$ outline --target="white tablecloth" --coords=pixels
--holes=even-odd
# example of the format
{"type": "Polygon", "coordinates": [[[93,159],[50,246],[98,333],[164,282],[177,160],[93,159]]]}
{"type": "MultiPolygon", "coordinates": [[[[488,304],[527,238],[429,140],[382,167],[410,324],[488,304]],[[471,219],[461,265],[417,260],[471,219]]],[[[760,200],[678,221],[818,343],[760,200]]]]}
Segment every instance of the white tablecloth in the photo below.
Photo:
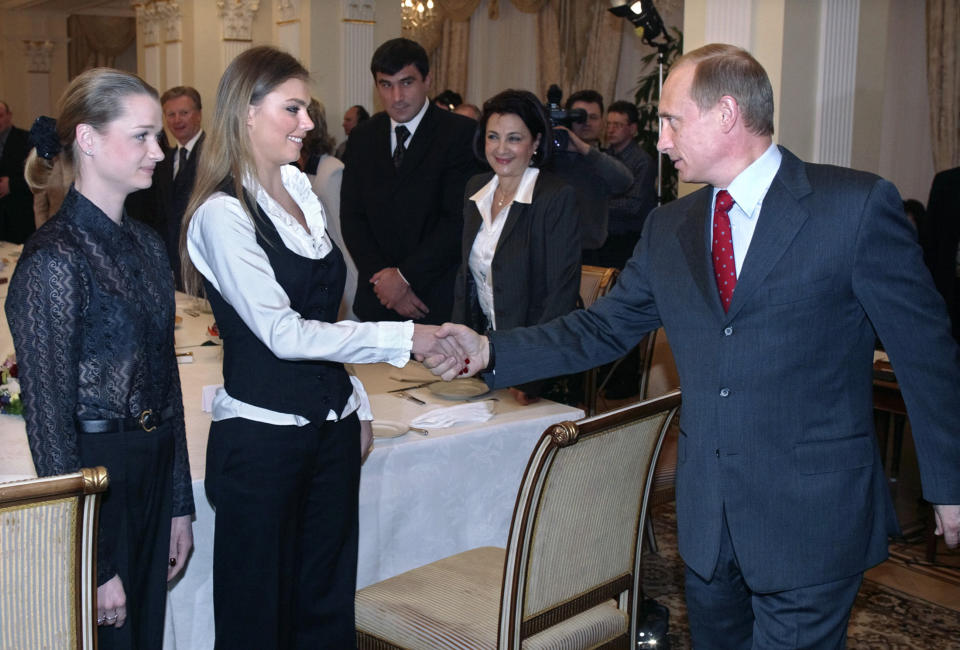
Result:
{"type": "MultiPolygon", "coordinates": [[[[504,391],[494,392],[496,415],[487,422],[431,431],[426,437],[412,432],[396,438],[375,440],[375,447],[363,466],[361,477],[358,588],[468,548],[486,545],[504,546],[520,479],[531,451],[543,430],[552,423],[583,417],[581,410],[545,401],[522,408],[504,391]]],[[[210,415],[201,410],[202,387],[222,382],[220,345],[202,345],[214,340],[206,331],[214,319],[191,298],[178,294],[178,314],[184,319],[175,331],[178,352],[192,351],[194,362],[180,365],[185,408],[187,435],[197,512],[193,530],[195,548],[183,577],[170,589],[164,648],[183,650],[213,648],[212,565],[214,515],[203,490],[206,444],[210,415]]],[[[0,481],[35,475],[21,417],[0,415],[0,481]]],[[[431,409],[452,404],[421,388],[411,392],[427,403],[424,407],[397,398],[377,398],[374,417],[402,421],[431,409]]],[[[389,377],[398,373],[389,365],[356,366],[355,370],[371,394],[385,394],[388,390],[406,385],[389,377]]],[[[5,317],[0,314],[0,357],[14,351],[5,317]]],[[[19,247],[0,243],[0,256],[14,260],[19,247]]],[[[0,303],[6,295],[6,285],[0,285],[0,303]]],[[[12,262],[0,275],[9,278],[12,262]]]]}

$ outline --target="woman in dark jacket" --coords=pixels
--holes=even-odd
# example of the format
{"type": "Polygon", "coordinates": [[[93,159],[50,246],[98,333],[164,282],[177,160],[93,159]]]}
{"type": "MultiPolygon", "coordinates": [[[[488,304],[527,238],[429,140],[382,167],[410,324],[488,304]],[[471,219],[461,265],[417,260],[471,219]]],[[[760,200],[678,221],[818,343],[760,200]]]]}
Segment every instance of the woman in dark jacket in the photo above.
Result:
{"type": "MultiPolygon", "coordinates": [[[[539,168],[549,156],[553,138],[549,121],[543,106],[531,92],[506,89],[486,102],[474,142],[475,155],[485,159],[493,171],[475,176],[468,182],[465,193],[462,262],[456,281],[452,321],[466,324],[479,331],[537,325],[571,311],[576,307],[580,278],[580,232],[573,189],[557,177],[539,168]]],[[[538,398],[542,381],[510,389],[519,403],[528,404],[538,398]]]]}

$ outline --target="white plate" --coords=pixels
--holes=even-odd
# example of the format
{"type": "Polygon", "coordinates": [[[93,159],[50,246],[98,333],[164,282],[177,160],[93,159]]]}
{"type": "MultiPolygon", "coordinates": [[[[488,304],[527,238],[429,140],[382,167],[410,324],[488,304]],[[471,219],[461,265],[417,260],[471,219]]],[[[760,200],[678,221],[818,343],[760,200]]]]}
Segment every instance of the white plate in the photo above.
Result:
{"type": "Polygon", "coordinates": [[[490,390],[483,381],[473,378],[466,378],[464,379],[456,379],[449,382],[439,382],[431,384],[425,387],[436,396],[446,399],[455,400],[464,400],[486,394],[490,390]]]}
{"type": "Polygon", "coordinates": [[[376,438],[391,438],[400,436],[406,433],[409,429],[408,425],[399,421],[385,420],[373,420],[372,425],[373,436],[376,438]]]}

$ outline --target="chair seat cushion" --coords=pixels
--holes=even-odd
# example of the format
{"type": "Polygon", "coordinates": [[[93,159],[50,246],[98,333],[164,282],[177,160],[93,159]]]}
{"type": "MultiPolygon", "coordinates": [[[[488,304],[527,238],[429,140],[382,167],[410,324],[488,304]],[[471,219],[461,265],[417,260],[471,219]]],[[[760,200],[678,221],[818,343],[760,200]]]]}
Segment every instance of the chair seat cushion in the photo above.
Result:
{"type": "MultiPolygon", "coordinates": [[[[362,632],[400,647],[420,650],[477,649],[492,650],[496,648],[505,550],[492,547],[482,547],[452,556],[393,577],[358,591],[356,597],[356,627],[362,632]]],[[[523,650],[556,650],[589,648],[627,632],[627,616],[610,600],[524,640],[523,650]]]]}

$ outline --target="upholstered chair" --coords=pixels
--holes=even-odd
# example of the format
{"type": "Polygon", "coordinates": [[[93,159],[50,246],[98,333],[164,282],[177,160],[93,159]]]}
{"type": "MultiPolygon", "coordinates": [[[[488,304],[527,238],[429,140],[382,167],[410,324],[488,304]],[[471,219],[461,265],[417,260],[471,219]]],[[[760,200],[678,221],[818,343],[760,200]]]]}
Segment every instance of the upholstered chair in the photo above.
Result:
{"type": "Polygon", "coordinates": [[[681,403],[677,392],[574,423],[566,422],[551,426],[541,438],[531,456],[519,490],[506,549],[487,547],[469,550],[361,589],[355,599],[359,649],[543,649],[630,648],[636,636],[636,615],[640,594],[641,531],[654,467],[663,436],[681,403]]]}

